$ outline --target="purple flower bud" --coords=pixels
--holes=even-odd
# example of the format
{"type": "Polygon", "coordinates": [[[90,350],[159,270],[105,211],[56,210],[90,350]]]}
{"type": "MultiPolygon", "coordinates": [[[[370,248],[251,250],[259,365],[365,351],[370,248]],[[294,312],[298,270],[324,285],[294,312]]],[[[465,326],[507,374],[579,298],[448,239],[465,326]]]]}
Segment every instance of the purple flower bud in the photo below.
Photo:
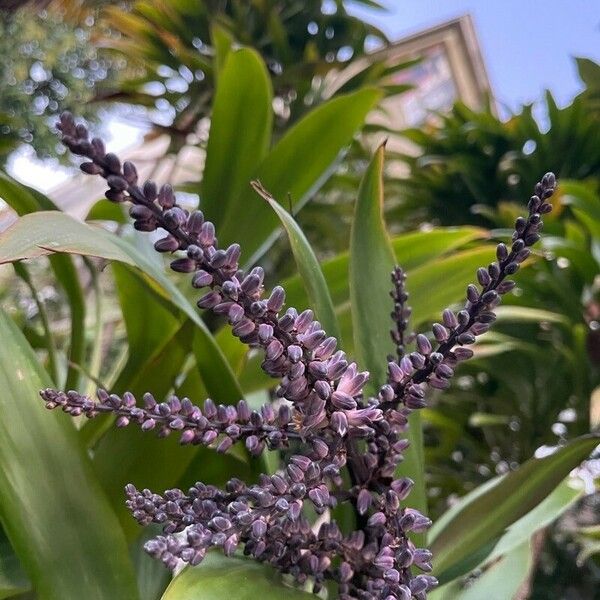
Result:
{"type": "Polygon", "coordinates": [[[466,291],[467,299],[473,304],[479,301],[479,293],[475,285],[471,284],[469,284],[467,288],[467,293],[466,291]]]}
{"type": "Polygon", "coordinates": [[[295,324],[294,322],[294,327],[298,333],[302,333],[307,330],[310,325],[313,321],[313,310],[307,309],[300,314],[296,319],[295,324]]]}
{"type": "Polygon", "coordinates": [[[207,221],[202,224],[198,238],[201,245],[205,247],[214,245],[216,240],[215,235],[215,230],[214,226],[211,222],[207,221]]]}
{"type": "Polygon", "coordinates": [[[222,297],[217,291],[213,291],[206,294],[200,298],[197,302],[198,307],[203,309],[207,309],[212,308],[218,304],[222,301],[222,297]]]}
{"type": "Polygon", "coordinates": [[[168,235],[154,243],[154,248],[159,252],[173,252],[179,249],[180,245],[178,240],[174,236],[168,235]]]}
{"type": "Polygon", "coordinates": [[[356,408],[357,404],[353,397],[346,393],[338,390],[335,390],[331,396],[331,401],[334,406],[339,409],[346,410],[351,410],[356,408]]]}
{"type": "Polygon", "coordinates": [[[296,345],[290,345],[287,349],[287,355],[289,359],[292,363],[296,363],[302,358],[303,352],[300,346],[296,345]]]}
{"type": "Polygon", "coordinates": [[[443,313],[443,321],[444,325],[450,329],[455,329],[458,325],[458,321],[453,311],[449,309],[445,309],[443,313]]]}
{"type": "Polygon", "coordinates": [[[426,336],[422,334],[418,334],[416,341],[417,347],[420,353],[424,355],[429,355],[432,350],[431,344],[429,340],[426,336]]]}
{"type": "Polygon", "coordinates": [[[345,436],[348,430],[348,424],[346,415],[342,412],[338,411],[331,414],[330,425],[333,430],[337,432],[337,434],[341,436],[345,436]]]}
{"type": "Polygon", "coordinates": [[[280,311],[284,304],[285,300],[285,294],[284,289],[280,286],[278,286],[273,289],[269,298],[267,302],[267,307],[269,311],[276,313],[280,311]]]}
{"type": "Polygon", "coordinates": [[[168,184],[164,184],[160,189],[158,195],[158,203],[162,208],[167,210],[171,208],[175,205],[175,196],[173,192],[172,187],[168,184]]]}
{"type": "Polygon", "coordinates": [[[360,490],[357,499],[357,504],[356,504],[358,512],[362,515],[366,514],[370,506],[372,501],[372,497],[370,492],[364,488],[360,490]]]}
{"type": "Polygon", "coordinates": [[[497,288],[497,292],[500,294],[504,294],[510,292],[516,286],[516,282],[511,280],[504,280],[499,284],[497,288]]]}

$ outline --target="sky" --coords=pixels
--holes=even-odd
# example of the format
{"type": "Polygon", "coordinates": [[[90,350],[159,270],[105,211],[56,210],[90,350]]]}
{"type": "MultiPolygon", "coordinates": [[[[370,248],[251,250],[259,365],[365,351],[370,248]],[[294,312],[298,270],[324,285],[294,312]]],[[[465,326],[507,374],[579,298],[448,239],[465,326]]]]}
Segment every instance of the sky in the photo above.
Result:
{"type": "MultiPolygon", "coordinates": [[[[467,13],[472,16],[495,99],[502,113],[517,109],[519,105],[540,99],[545,89],[550,89],[561,106],[567,105],[582,88],[572,57],[585,56],[600,62],[600,0],[380,0],[388,9],[387,13],[354,7],[352,11],[379,26],[392,41],[467,13]]],[[[40,164],[24,153],[11,162],[10,170],[17,177],[46,191],[68,177],[68,171],[40,164]]],[[[139,139],[139,134],[125,123],[116,121],[110,127],[111,146],[117,151],[139,139]]]]}
{"type": "Polygon", "coordinates": [[[550,89],[560,105],[566,105],[582,88],[576,69],[573,56],[584,56],[600,62],[600,2],[595,0],[379,0],[389,10],[384,13],[354,8],[353,12],[378,26],[393,40],[464,14],[472,16],[494,95],[498,104],[514,110],[520,105],[539,99],[545,89],[550,89]]]}

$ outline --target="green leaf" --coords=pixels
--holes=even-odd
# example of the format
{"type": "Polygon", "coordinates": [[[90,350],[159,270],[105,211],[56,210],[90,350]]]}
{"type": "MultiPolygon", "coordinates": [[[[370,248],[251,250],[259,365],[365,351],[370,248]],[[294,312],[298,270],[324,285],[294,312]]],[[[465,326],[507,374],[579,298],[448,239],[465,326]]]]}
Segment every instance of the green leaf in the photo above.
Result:
{"type": "Polygon", "coordinates": [[[446,257],[431,261],[413,270],[409,271],[406,284],[410,295],[409,303],[413,309],[411,317],[413,328],[430,319],[439,319],[444,308],[464,298],[464,291],[468,283],[474,279],[476,270],[480,266],[488,264],[494,260],[495,249],[488,245],[478,247],[454,253],[446,257]]]}
{"type": "Polygon", "coordinates": [[[86,221],[110,221],[121,224],[126,224],[128,221],[122,204],[115,203],[106,199],[100,199],[91,207],[85,218],[86,221]]]}
{"type": "Polygon", "coordinates": [[[317,318],[321,323],[324,329],[328,334],[337,338],[341,342],[339,329],[332,300],[317,258],[304,233],[294,218],[257,182],[253,182],[253,186],[259,195],[265,199],[278,216],[286,232],[299,273],[305,288],[310,305],[314,311],[317,318]]]}
{"type": "MultiPolygon", "coordinates": [[[[392,245],[397,263],[410,273],[416,268],[451,254],[457,249],[475,240],[480,240],[488,237],[488,232],[480,228],[468,227],[452,228],[441,228],[430,231],[423,231],[407,233],[392,239],[392,245]]],[[[349,301],[348,276],[348,265],[349,257],[348,253],[342,253],[334,258],[326,261],[321,265],[334,305],[338,306],[349,301]]],[[[288,303],[297,307],[308,306],[308,301],[301,277],[297,275],[290,278],[283,283],[287,293],[288,303]]],[[[410,278],[406,285],[411,286],[410,278]]]]}
{"type": "Polygon", "coordinates": [[[151,525],[144,528],[142,535],[137,538],[130,546],[130,553],[137,576],[137,580],[140,597],[144,600],[160,600],[171,579],[171,574],[169,570],[165,568],[163,564],[150,556],[143,548],[144,543],[153,537],[161,534],[161,527],[157,525],[151,525]]]}
{"type": "Polygon", "coordinates": [[[532,458],[515,471],[498,480],[494,480],[464,499],[451,509],[435,524],[430,533],[430,545],[435,557],[436,576],[443,582],[464,574],[487,556],[508,527],[537,506],[549,495],[571,470],[581,463],[599,443],[599,437],[585,436],[574,440],[551,455],[540,459],[532,458]]]}
{"type": "MultiPolygon", "coordinates": [[[[366,117],[382,96],[376,89],[364,89],[355,93],[336,97],[313,110],[287,131],[270,152],[253,175],[277,198],[291,197],[294,210],[299,210],[330,176],[341,154],[350,143],[354,135],[362,126],[366,117]]],[[[223,246],[237,241],[242,247],[246,263],[253,263],[272,243],[278,223],[277,218],[266,204],[259,202],[248,184],[237,202],[238,211],[229,213],[227,220],[218,228],[217,234],[223,246]],[[240,228],[240,218],[244,218],[244,227],[240,228]]],[[[207,210],[207,218],[212,219],[212,213],[207,210]]]]}
{"type": "Polygon", "coordinates": [[[211,39],[215,54],[215,76],[218,79],[234,44],[234,39],[229,31],[219,23],[215,22],[211,24],[211,39]]]}
{"type": "Polygon", "coordinates": [[[31,580],[40,599],[54,600],[83,597],[91,599],[138,598],[135,579],[124,538],[114,514],[106,501],[72,425],[63,415],[48,413],[39,399],[38,391],[49,383],[47,376],[38,365],[37,358],[11,319],[0,312],[0,335],[3,341],[0,351],[0,517],[9,539],[31,580]]]}
{"type": "Polygon", "coordinates": [[[136,267],[151,277],[158,285],[155,289],[187,315],[198,329],[204,358],[201,365],[207,365],[205,375],[207,380],[215,381],[214,370],[220,374],[221,380],[209,389],[212,398],[217,402],[228,401],[220,399],[224,389],[229,397],[231,388],[238,388],[238,399],[243,395],[231,367],[195,308],[157,265],[146,257],[130,243],[98,227],[94,227],[78,221],[63,213],[55,212],[38,212],[23,217],[0,236],[0,264],[28,258],[32,258],[57,252],[64,253],[88,255],[118,261],[136,267]]]}
{"type": "Polygon", "coordinates": [[[573,487],[568,479],[560,484],[543,500],[532,510],[511,525],[496,545],[491,553],[486,559],[486,563],[490,563],[511,551],[533,536],[537,531],[546,527],[552,523],[572,505],[583,493],[581,487],[573,487]]]}
{"type": "Polygon", "coordinates": [[[235,557],[229,558],[210,552],[199,567],[188,568],[175,578],[163,595],[162,600],[222,600],[226,598],[234,598],[238,600],[255,600],[259,598],[266,600],[279,600],[284,597],[288,600],[308,600],[316,596],[285,586],[276,572],[272,567],[257,562],[253,560],[235,557]]]}
{"type": "Polygon", "coordinates": [[[351,231],[349,273],[351,310],[354,335],[355,351],[358,362],[370,371],[370,387],[372,393],[376,393],[378,387],[386,381],[387,373],[387,356],[395,350],[390,335],[392,324],[390,317],[392,305],[388,295],[391,288],[390,275],[396,263],[394,255],[383,218],[383,171],[384,149],[382,145],[377,151],[362,180],[358,193],[351,231]]]}
{"type": "Polygon", "coordinates": [[[222,72],[219,76],[213,107],[201,192],[201,207],[217,228],[217,235],[221,235],[219,228],[229,217],[239,224],[239,217],[247,208],[244,199],[250,180],[267,152],[271,134],[273,111],[271,81],[261,57],[256,51],[245,48],[229,52],[222,72]]]}
{"type": "Polygon", "coordinates": [[[49,258],[55,274],[69,301],[70,315],[70,340],[68,357],[69,361],[66,380],[64,387],[68,389],[75,389],[79,388],[80,374],[78,366],[83,364],[86,350],[85,343],[85,322],[86,310],[85,301],[77,270],[71,257],[63,255],[54,255],[49,258]]]}
{"type": "Polygon", "coordinates": [[[508,600],[513,598],[530,572],[533,565],[532,554],[529,540],[527,540],[489,567],[473,581],[469,582],[468,586],[463,586],[461,581],[454,581],[432,592],[428,596],[430,600],[480,600],[484,598],[488,600],[508,600]]]}
{"type": "Polygon", "coordinates": [[[8,598],[25,592],[31,589],[31,585],[24,571],[18,558],[15,554],[9,542],[0,529],[0,599],[8,598]]]}
{"type": "MultiPolygon", "coordinates": [[[[132,391],[139,386],[140,377],[145,378],[144,367],[155,359],[174,336],[180,328],[182,319],[176,306],[166,298],[152,279],[139,270],[114,262],[112,269],[127,335],[128,360],[114,386],[114,392],[132,391]]],[[[150,391],[147,387],[144,391],[150,391]]]]}
{"type": "Polygon", "coordinates": [[[115,260],[134,265],[135,263],[130,256],[117,246],[107,232],[101,228],[82,223],[67,215],[56,211],[30,213],[21,217],[0,235],[0,264],[31,258],[45,256],[58,252],[100,257],[110,260],[115,260]]]}
{"type": "MultiPolygon", "coordinates": [[[[390,313],[393,307],[389,297],[391,287],[390,276],[396,262],[383,217],[383,180],[384,146],[379,147],[362,180],[358,193],[351,231],[349,273],[351,310],[355,352],[358,364],[370,371],[370,386],[373,394],[387,379],[387,356],[395,350],[390,336],[391,322],[390,313]]],[[[408,437],[411,443],[402,465],[402,474],[415,480],[415,487],[411,496],[412,506],[426,514],[427,506],[424,485],[423,445],[420,415],[414,411],[409,420],[408,437]]]]}
{"type": "MultiPolygon", "coordinates": [[[[76,388],[80,378],[78,368],[82,364],[85,357],[85,306],[82,289],[77,275],[77,271],[70,257],[52,257],[51,265],[57,278],[67,297],[71,314],[71,329],[66,384],[67,388],[76,388]]],[[[28,214],[44,210],[53,211],[57,210],[53,202],[43,194],[14,180],[4,173],[0,171],[0,194],[5,200],[23,219],[27,219],[28,214]]],[[[21,219],[6,232],[2,233],[3,242],[6,236],[10,239],[21,219]]],[[[25,237],[22,231],[19,239],[12,238],[14,243],[25,237]]]]}
{"type": "MultiPolygon", "coordinates": [[[[193,459],[197,448],[181,447],[177,433],[166,439],[158,439],[155,433],[141,431],[139,427],[133,425],[125,429],[110,426],[94,449],[94,467],[127,536],[131,540],[140,530],[139,526],[132,517],[124,502],[124,486],[128,483],[132,483],[141,489],[146,488],[162,490],[174,487],[193,459]]],[[[152,391],[156,398],[162,400],[172,389],[190,349],[191,328],[183,328],[144,367],[141,373],[129,384],[122,382],[139,398],[144,391],[152,391]]],[[[115,392],[122,393],[123,389],[114,388],[115,392]]],[[[202,473],[196,475],[201,479],[202,473]]]]}

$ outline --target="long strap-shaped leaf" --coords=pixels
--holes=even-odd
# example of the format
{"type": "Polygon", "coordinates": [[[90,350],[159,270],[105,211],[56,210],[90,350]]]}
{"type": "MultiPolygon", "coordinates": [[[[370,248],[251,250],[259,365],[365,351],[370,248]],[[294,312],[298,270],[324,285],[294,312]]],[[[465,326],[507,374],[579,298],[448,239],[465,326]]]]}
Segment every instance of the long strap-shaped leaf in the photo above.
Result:
{"type": "MultiPolygon", "coordinates": [[[[379,90],[367,88],[354,93],[337,97],[314,109],[297,123],[281,138],[264,159],[254,174],[254,178],[259,179],[275,198],[285,198],[290,195],[295,210],[299,209],[323,184],[336,166],[339,158],[351,142],[354,135],[362,126],[366,117],[381,98],[379,90]]],[[[228,217],[218,229],[221,246],[237,241],[243,249],[245,262],[250,263],[256,260],[269,246],[277,232],[278,219],[266,204],[257,199],[253,190],[248,185],[228,212],[228,217]]],[[[207,210],[207,214],[212,220],[212,216],[207,210]]]]}
{"type": "Polygon", "coordinates": [[[48,377],[39,366],[36,356],[19,330],[9,317],[0,312],[0,486],[0,516],[4,528],[40,599],[57,600],[76,598],[111,600],[118,598],[137,598],[137,589],[124,538],[116,518],[109,506],[71,423],[46,412],[38,396],[38,390],[49,384],[48,377]]]}
{"type": "MultiPolygon", "coordinates": [[[[383,217],[383,180],[384,146],[380,146],[363,178],[359,189],[351,232],[349,271],[352,323],[354,335],[355,351],[359,364],[367,368],[371,375],[371,390],[374,394],[379,386],[385,383],[387,374],[387,357],[394,350],[390,335],[391,323],[390,314],[392,306],[389,296],[391,272],[395,264],[395,258],[383,217]]],[[[410,498],[411,505],[425,514],[427,509],[424,486],[422,438],[420,416],[414,412],[409,421],[409,437],[411,445],[401,466],[403,475],[411,477],[416,483],[410,498]]]]}
{"type": "MultiPolygon", "coordinates": [[[[71,313],[71,333],[68,357],[69,359],[65,387],[70,388],[77,387],[80,376],[77,367],[82,364],[85,358],[85,322],[86,310],[83,293],[72,257],[62,256],[51,257],[51,266],[68,300],[71,313]]],[[[0,195],[20,216],[48,209],[54,211],[58,209],[51,200],[39,192],[16,181],[0,170],[0,195]]]]}
{"type": "Polygon", "coordinates": [[[248,184],[268,150],[271,137],[273,107],[271,82],[266,68],[259,54],[253,50],[245,48],[229,53],[222,71],[219,75],[214,103],[202,182],[202,209],[219,230],[225,219],[235,216],[236,220],[241,217],[239,199],[247,190],[248,184]]]}
{"type": "Polygon", "coordinates": [[[0,264],[52,254],[57,252],[93,256],[114,260],[136,267],[148,275],[159,284],[166,298],[191,319],[198,329],[201,342],[205,349],[203,368],[220,372],[221,378],[218,386],[212,372],[207,374],[207,380],[215,383],[208,391],[216,402],[229,402],[221,397],[225,388],[229,394],[233,385],[238,391],[241,399],[242,393],[229,364],[197,311],[178,288],[173,284],[166,274],[147,259],[129,243],[99,228],[82,223],[63,213],[57,212],[40,212],[23,216],[7,230],[0,235],[0,264]]]}
{"type": "Polygon", "coordinates": [[[309,300],[309,304],[313,309],[317,318],[329,335],[336,337],[341,343],[341,338],[333,304],[325,279],[317,258],[305,235],[293,216],[284,209],[259,182],[253,182],[253,187],[267,202],[278,216],[287,234],[297,267],[309,300]]]}
{"type": "Polygon", "coordinates": [[[515,471],[499,480],[477,490],[445,514],[431,531],[431,548],[434,555],[434,565],[437,578],[444,582],[465,573],[477,564],[491,552],[499,538],[509,526],[535,507],[552,492],[571,470],[581,463],[600,442],[600,436],[584,436],[571,442],[551,455],[540,459],[532,458],[515,471]]]}

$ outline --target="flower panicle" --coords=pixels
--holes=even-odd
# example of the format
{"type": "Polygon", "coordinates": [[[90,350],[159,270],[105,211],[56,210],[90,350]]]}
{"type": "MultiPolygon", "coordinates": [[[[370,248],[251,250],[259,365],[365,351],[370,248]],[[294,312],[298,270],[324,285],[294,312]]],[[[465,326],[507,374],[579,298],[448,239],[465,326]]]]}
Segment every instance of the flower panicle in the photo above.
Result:
{"type": "Polygon", "coordinates": [[[512,277],[531,253],[531,247],[539,241],[543,223],[543,215],[550,213],[552,209],[550,199],[556,188],[556,179],[554,173],[546,173],[536,185],[528,204],[528,216],[516,218],[510,245],[500,242],[496,248],[496,260],[485,267],[480,267],[476,272],[477,283],[469,284],[466,289],[466,298],[463,308],[457,312],[447,307],[443,312],[441,321],[432,325],[432,339],[423,334],[416,335],[416,351],[402,357],[399,362],[391,361],[388,366],[388,383],[381,388],[380,396],[383,400],[380,406],[384,410],[401,404],[411,409],[425,406],[425,388],[447,389],[457,364],[472,357],[474,352],[467,346],[474,344],[478,336],[488,331],[496,319],[494,308],[500,304],[503,295],[513,290],[516,284],[512,277]]]}
{"type": "Polygon", "coordinates": [[[285,447],[292,436],[303,441],[303,454],[292,455],[283,469],[273,476],[261,475],[258,484],[250,485],[232,479],[223,490],[199,483],[188,491],[170,490],[161,495],[129,485],[126,489],[128,507],[140,524],[162,523],[164,532],[146,544],[147,551],[172,569],[180,561],[197,564],[210,546],[220,546],[227,555],[242,547],[245,553],[269,563],[303,583],[310,577],[316,593],[327,579],[337,580],[340,598],[387,599],[423,598],[437,582],[431,575],[430,552],[414,547],[407,534],[425,530],[432,522],[417,511],[402,506],[414,483],[408,479],[394,479],[393,472],[408,444],[403,438],[407,416],[399,410],[385,422],[378,398],[364,398],[363,389],[369,375],[349,362],[334,337],[328,337],[310,310],[283,309],[286,294],[280,286],[264,297],[264,272],[259,266],[245,272],[239,267],[240,247],[236,244],[220,249],[213,224],[199,211],[189,212],[179,205],[170,186],[157,187],[152,181],[139,185],[135,166],[107,152],[101,139],[90,139],[86,128],[65,113],[58,124],[64,143],[75,153],[90,159],[80,165],[83,172],[104,177],[109,187],[105,196],[113,202],[130,202],[134,227],[140,231],[164,230],[167,234],[155,243],[156,251],[177,254],[170,267],[177,272],[192,274],[192,286],[206,289],[197,306],[228,318],[233,334],[246,344],[264,350],[263,370],[281,381],[276,393],[285,407],[276,417],[270,405],[248,416],[245,403],[234,407],[216,407],[209,400],[202,410],[185,399],[173,398],[160,404],[147,394],[144,407],[138,406],[132,394],[116,395],[100,391],[97,401],[74,392],[42,391],[48,409],[60,407],[68,414],[92,417],[102,412],[114,413],[120,426],[134,423],[163,435],[179,430],[183,442],[214,445],[223,451],[242,438],[251,451],[258,453],[265,447],[285,447]],[[339,502],[350,502],[364,521],[364,526],[344,536],[332,519],[314,533],[306,516],[308,506],[319,515],[336,507],[339,502]],[[341,470],[348,468],[354,484],[346,490],[341,470]],[[362,455],[357,441],[363,439],[370,450],[362,455]],[[385,473],[385,480],[377,481],[374,473],[385,473]],[[414,576],[413,565],[426,573],[414,576]]]}
{"type": "Polygon", "coordinates": [[[536,187],[527,218],[517,219],[511,245],[498,244],[495,262],[477,272],[478,285],[468,285],[465,307],[456,313],[446,308],[441,321],[432,326],[432,336],[410,334],[405,272],[397,266],[392,274],[393,329],[396,357],[390,358],[388,378],[376,397],[366,398],[363,391],[369,375],[350,362],[333,337],[328,336],[310,310],[285,309],[285,291],[278,286],[265,295],[263,268],[240,269],[241,248],[236,243],[220,249],[214,225],[199,211],[188,211],[179,204],[169,184],[139,183],[135,166],[106,151],[103,141],[90,138],[86,128],[65,112],[58,125],[63,141],[73,152],[88,159],[80,165],[83,172],[104,177],[108,186],[105,197],[114,202],[128,202],[136,230],[166,232],[154,245],[157,252],[174,254],[171,269],[192,275],[192,287],[205,290],[197,305],[227,319],[236,338],[264,353],[263,370],[279,381],[277,411],[270,403],[253,412],[243,399],[235,406],[217,406],[208,399],[201,408],[188,399],[172,396],[163,403],[146,394],[141,405],[130,392],[120,396],[99,390],[97,400],[80,394],[49,389],[40,392],[48,408],[92,418],[101,413],[115,414],[117,426],[136,425],[164,436],[177,432],[183,444],[201,444],[225,451],[242,440],[253,455],[266,449],[289,448],[291,439],[298,439],[303,447],[274,475],[261,475],[254,485],[231,478],[222,490],[199,482],[187,491],[172,489],[161,494],[126,486],[127,506],[140,525],[161,524],[164,531],[146,544],[146,551],[172,569],[181,561],[196,565],[214,545],[230,556],[238,549],[293,576],[301,585],[310,580],[317,594],[328,579],[337,582],[341,600],[423,600],[437,583],[431,572],[431,552],[415,546],[409,535],[427,530],[432,521],[404,504],[414,482],[394,475],[408,445],[405,434],[411,412],[424,406],[427,388],[446,388],[458,362],[473,355],[468,346],[493,323],[499,298],[515,286],[510,280],[539,238],[543,215],[552,209],[548,201],[556,186],[554,175],[547,173],[536,187]],[[307,514],[327,515],[343,501],[355,507],[358,529],[344,534],[332,518],[314,529],[307,514]],[[410,353],[405,346],[414,341],[416,348],[410,353]]]}
{"type": "Polygon", "coordinates": [[[131,162],[121,162],[116,155],[106,152],[104,144],[99,138],[90,139],[87,130],[81,123],[76,125],[70,113],[63,113],[58,124],[63,142],[75,153],[91,159],[80,166],[85,173],[99,175],[106,179],[109,188],[105,195],[112,202],[131,202],[130,214],[137,230],[149,232],[162,229],[168,233],[154,244],[158,252],[181,254],[170,263],[174,271],[192,274],[192,286],[206,291],[197,303],[199,307],[227,317],[233,334],[246,344],[263,349],[262,370],[281,381],[277,394],[293,403],[294,417],[304,433],[329,424],[342,435],[346,434],[349,423],[381,419],[382,414],[377,408],[362,406],[362,391],[369,372],[359,372],[354,364],[349,362],[344,352],[337,349],[337,339],[326,334],[310,309],[300,312],[291,307],[284,311],[285,291],[279,285],[265,298],[263,269],[257,266],[246,272],[240,269],[239,261],[241,250],[237,243],[223,249],[219,248],[214,225],[199,211],[189,212],[177,204],[174,192],[168,183],[159,188],[150,180],[139,186],[137,170],[131,162]]]}

